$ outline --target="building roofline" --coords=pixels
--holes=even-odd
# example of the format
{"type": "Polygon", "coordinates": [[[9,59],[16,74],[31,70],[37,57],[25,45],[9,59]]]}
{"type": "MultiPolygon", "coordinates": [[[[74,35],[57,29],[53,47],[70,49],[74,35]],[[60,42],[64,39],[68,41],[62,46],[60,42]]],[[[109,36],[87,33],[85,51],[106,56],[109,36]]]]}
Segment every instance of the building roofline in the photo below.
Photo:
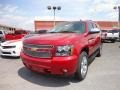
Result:
{"type": "MultiPolygon", "coordinates": [[[[100,22],[104,22],[115,23],[119,21],[101,21],[89,20],[80,20],[83,21],[89,21],[100,22]]],[[[33,22],[54,22],[51,20],[36,20],[33,22]]],[[[63,21],[62,19],[62,21],[58,20],[55,22],[62,22],[75,21],[81,21],[79,20],[70,20],[66,21],[68,20],[63,21]]]]}

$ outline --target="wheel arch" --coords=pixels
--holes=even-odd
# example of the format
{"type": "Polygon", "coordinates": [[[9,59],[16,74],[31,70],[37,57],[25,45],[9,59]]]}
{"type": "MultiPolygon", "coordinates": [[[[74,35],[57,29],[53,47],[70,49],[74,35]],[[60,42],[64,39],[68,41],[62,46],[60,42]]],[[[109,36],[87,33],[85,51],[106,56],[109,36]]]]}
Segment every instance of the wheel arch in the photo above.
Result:
{"type": "Polygon", "coordinates": [[[89,54],[89,48],[87,47],[85,47],[81,49],[80,53],[82,53],[84,50],[87,54],[88,56],[89,54]]]}

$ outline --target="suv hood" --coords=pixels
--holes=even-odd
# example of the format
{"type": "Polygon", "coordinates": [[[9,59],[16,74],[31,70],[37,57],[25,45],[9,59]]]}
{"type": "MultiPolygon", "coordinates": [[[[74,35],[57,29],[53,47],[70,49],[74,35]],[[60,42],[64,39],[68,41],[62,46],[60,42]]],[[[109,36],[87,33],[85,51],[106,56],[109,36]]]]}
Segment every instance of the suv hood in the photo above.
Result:
{"type": "Polygon", "coordinates": [[[72,40],[72,42],[75,41],[77,41],[75,40],[79,38],[76,38],[82,36],[77,33],[51,33],[49,34],[37,34],[30,36],[32,37],[24,38],[24,43],[35,44],[62,44],[62,43],[66,44],[70,44],[71,42],[72,40]]]}

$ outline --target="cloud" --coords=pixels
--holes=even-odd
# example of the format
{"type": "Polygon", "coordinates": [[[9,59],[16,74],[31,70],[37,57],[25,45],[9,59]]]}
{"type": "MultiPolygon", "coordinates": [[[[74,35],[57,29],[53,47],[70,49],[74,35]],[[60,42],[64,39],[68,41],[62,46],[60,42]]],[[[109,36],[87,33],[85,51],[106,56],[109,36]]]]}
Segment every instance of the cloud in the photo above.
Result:
{"type": "Polygon", "coordinates": [[[17,9],[18,11],[18,7],[17,6],[13,6],[9,4],[4,5],[0,4],[0,12],[5,13],[3,14],[9,13],[10,14],[15,13],[13,14],[18,13],[17,9]]]}
{"type": "Polygon", "coordinates": [[[25,16],[21,14],[22,12],[25,13],[16,6],[10,5],[11,4],[1,5],[0,3],[0,18],[1,16],[0,20],[0,24],[3,24],[15,27],[20,28],[26,29],[29,30],[30,29],[31,31],[34,27],[33,28],[34,23],[32,22],[34,22],[33,18],[30,18],[25,16]]]}
{"type": "Polygon", "coordinates": [[[16,6],[14,6],[14,7],[8,4],[9,5],[7,5],[2,9],[5,11],[9,13],[13,13],[17,11],[18,7],[16,6]]]}
{"type": "Polygon", "coordinates": [[[90,12],[88,13],[95,14],[93,15],[97,17],[94,17],[98,20],[102,20],[100,19],[105,20],[115,21],[118,14],[116,13],[118,12],[113,9],[115,5],[116,7],[118,4],[118,0],[94,0],[92,4],[91,3],[91,7],[88,11],[90,12]]]}
{"type": "Polygon", "coordinates": [[[103,12],[107,12],[112,10],[113,12],[113,8],[115,4],[114,3],[112,0],[108,2],[107,0],[95,0],[92,4],[90,9],[88,10],[93,13],[94,12],[98,12],[96,13],[103,12]]]}

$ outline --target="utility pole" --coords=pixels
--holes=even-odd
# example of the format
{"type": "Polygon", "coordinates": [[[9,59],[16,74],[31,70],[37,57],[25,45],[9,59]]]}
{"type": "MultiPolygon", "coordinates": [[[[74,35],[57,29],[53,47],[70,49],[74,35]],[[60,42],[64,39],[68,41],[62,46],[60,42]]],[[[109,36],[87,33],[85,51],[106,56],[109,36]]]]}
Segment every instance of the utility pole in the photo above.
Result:
{"type": "Polygon", "coordinates": [[[120,6],[115,6],[114,9],[117,10],[118,8],[118,28],[120,28],[120,6]]]}
{"type": "Polygon", "coordinates": [[[61,10],[61,7],[59,6],[48,6],[47,9],[49,10],[53,10],[54,19],[53,20],[54,22],[53,23],[54,28],[56,24],[56,19],[55,18],[56,14],[56,10],[61,10]]]}

